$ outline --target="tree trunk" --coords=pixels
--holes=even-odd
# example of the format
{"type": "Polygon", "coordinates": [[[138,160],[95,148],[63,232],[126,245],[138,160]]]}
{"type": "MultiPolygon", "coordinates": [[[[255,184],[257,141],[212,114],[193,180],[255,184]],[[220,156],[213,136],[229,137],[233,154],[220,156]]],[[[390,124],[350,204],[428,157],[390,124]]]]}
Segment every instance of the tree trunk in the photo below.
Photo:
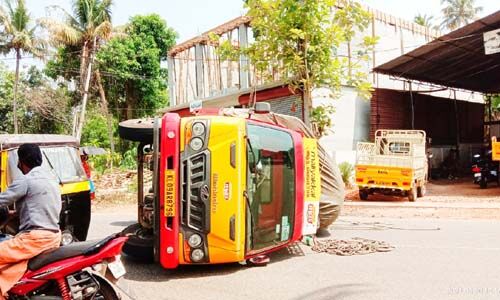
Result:
{"type": "Polygon", "coordinates": [[[16,51],[16,62],[15,81],[14,85],[13,106],[13,116],[14,134],[18,134],[19,132],[18,126],[17,111],[17,96],[18,92],[19,74],[19,67],[21,56],[20,50],[16,48],[15,53],[16,51]]]}
{"type": "Polygon", "coordinates": [[[101,100],[101,104],[104,115],[106,116],[107,122],[108,135],[110,143],[111,156],[110,165],[111,169],[113,169],[113,160],[112,158],[115,151],[115,148],[113,136],[112,116],[109,112],[107,99],[106,98],[104,89],[102,83],[100,72],[97,68],[96,70],[96,77],[101,100]]]}
{"type": "Polygon", "coordinates": [[[134,109],[136,102],[135,94],[132,86],[128,83],[127,82],[125,86],[126,94],[126,118],[129,119],[133,119],[135,114],[134,113],[134,109]]]}

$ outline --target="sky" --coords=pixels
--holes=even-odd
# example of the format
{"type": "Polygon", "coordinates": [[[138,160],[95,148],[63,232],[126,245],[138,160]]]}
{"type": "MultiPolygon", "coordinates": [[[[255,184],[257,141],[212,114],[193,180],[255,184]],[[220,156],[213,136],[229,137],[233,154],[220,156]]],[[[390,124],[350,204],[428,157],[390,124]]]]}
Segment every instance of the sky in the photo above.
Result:
{"type": "MultiPolygon", "coordinates": [[[[129,0],[114,0],[113,13],[113,25],[124,25],[132,15],[156,13],[162,16],[170,27],[174,28],[179,34],[178,42],[182,42],[243,14],[243,0],[129,0]]],[[[361,0],[360,2],[387,13],[410,20],[418,13],[430,15],[437,19],[440,14],[441,5],[439,0],[361,0]]],[[[37,18],[46,16],[46,6],[57,5],[71,11],[71,0],[26,0],[27,5],[33,17],[37,18]]],[[[483,11],[479,16],[483,17],[500,9],[500,0],[476,0],[476,4],[483,7],[483,11]]]]}

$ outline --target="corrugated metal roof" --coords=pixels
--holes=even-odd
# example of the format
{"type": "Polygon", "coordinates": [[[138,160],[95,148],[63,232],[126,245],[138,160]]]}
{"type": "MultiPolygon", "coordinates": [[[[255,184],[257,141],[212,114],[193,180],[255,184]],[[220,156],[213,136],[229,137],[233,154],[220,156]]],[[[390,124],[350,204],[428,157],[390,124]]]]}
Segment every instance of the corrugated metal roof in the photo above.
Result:
{"type": "Polygon", "coordinates": [[[487,93],[500,93],[500,53],[485,55],[483,33],[500,28],[500,10],[490,15],[458,29],[412,51],[377,67],[372,71],[397,77],[437,84],[443,86],[487,93]]]}
{"type": "Polygon", "coordinates": [[[17,147],[25,143],[31,143],[44,146],[67,145],[77,147],[79,146],[79,142],[75,137],[66,135],[37,134],[0,134],[0,150],[17,147]]]}

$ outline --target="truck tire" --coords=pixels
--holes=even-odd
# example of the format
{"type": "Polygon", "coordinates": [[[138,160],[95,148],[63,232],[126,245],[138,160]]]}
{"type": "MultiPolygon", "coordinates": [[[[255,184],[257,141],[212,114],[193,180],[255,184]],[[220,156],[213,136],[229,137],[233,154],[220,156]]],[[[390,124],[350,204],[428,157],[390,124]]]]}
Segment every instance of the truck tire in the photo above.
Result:
{"type": "Polygon", "coordinates": [[[122,253],[126,255],[129,258],[136,261],[149,263],[154,261],[154,236],[148,233],[139,223],[135,223],[125,228],[122,232],[125,236],[126,234],[129,238],[125,243],[122,249],[122,253]]]}
{"type": "Polygon", "coordinates": [[[423,184],[417,188],[417,197],[419,197],[420,198],[425,196],[426,192],[426,186],[427,185],[423,184]]]}
{"type": "Polygon", "coordinates": [[[332,223],[336,221],[339,216],[341,211],[342,205],[337,205],[330,203],[324,202],[320,202],[319,217],[319,228],[324,229],[328,228],[332,223]]]}
{"type": "Polygon", "coordinates": [[[118,129],[120,137],[123,139],[136,142],[151,143],[153,142],[153,135],[154,119],[130,119],[132,120],[127,120],[119,123],[119,127],[118,129]]]}
{"type": "Polygon", "coordinates": [[[368,190],[361,189],[363,190],[359,190],[359,196],[361,200],[367,200],[369,195],[369,194],[368,190]]]}
{"type": "Polygon", "coordinates": [[[408,198],[410,202],[415,202],[417,197],[417,189],[414,185],[409,192],[408,190],[408,198]]]}

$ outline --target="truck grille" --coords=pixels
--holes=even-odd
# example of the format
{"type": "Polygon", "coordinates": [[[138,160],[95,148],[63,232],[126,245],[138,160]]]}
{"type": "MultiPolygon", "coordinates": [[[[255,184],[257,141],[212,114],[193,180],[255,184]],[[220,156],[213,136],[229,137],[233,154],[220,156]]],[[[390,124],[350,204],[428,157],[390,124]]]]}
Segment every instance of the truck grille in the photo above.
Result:
{"type": "Polygon", "coordinates": [[[208,231],[209,209],[210,198],[209,195],[209,183],[208,158],[207,153],[201,153],[188,158],[182,161],[181,178],[182,182],[181,191],[182,198],[181,205],[181,220],[182,224],[199,231],[208,231]]]}

